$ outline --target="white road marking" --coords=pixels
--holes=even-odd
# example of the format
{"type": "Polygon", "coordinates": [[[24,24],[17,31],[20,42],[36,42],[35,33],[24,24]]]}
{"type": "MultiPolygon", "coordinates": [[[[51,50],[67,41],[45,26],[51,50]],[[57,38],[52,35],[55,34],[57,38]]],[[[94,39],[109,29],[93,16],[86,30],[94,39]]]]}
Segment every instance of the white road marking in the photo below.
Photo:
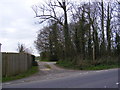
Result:
{"type": "Polygon", "coordinates": [[[88,72],[84,73],[87,74],[88,74],[88,72]]]}
{"type": "Polygon", "coordinates": [[[101,70],[104,71],[110,71],[108,70],[101,70]]]}
{"type": "Polygon", "coordinates": [[[12,84],[10,83],[4,83],[7,85],[12,84]]]}
{"type": "Polygon", "coordinates": [[[97,72],[102,72],[100,71],[94,71],[97,72]]]}
{"type": "Polygon", "coordinates": [[[26,81],[22,81],[20,82],[24,82],[26,81]]]}
{"type": "Polygon", "coordinates": [[[120,83],[115,83],[118,85],[120,83]]]}
{"type": "Polygon", "coordinates": [[[104,86],[104,88],[107,88],[107,86],[104,86]]]}
{"type": "Polygon", "coordinates": [[[110,70],[100,70],[98,71],[94,71],[97,72],[108,71],[110,70]]]}

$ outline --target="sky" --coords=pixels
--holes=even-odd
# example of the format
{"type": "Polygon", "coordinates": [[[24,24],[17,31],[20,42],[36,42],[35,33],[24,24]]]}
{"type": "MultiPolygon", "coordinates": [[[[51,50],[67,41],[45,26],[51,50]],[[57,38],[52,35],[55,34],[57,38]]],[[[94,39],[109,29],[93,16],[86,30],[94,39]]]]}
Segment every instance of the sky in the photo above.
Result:
{"type": "Polygon", "coordinates": [[[37,56],[39,55],[36,49],[35,48],[34,42],[36,39],[37,35],[37,31],[41,29],[43,27],[42,25],[38,25],[38,23],[36,26],[35,22],[37,22],[38,18],[35,18],[35,14],[31,7],[34,5],[43,3],[47,0],[0,0],[0,43],[2,44],[1,49],[2,52],[19,52],[17,51],[18,43],[24,44],[26,47],[27,48],[32,48],[33,52],[33,54],[37,56]]]}
{"type": "Polygon", "coordinates": [[[38,3],[40,3],[44,0],[0,0],[0,13],[1,11],[0,16],[0,43],[2,44],[1,49],[2,52],[17,52],[18,43],[25,44],[26,48],[30,48],[31,47],[34,53],[34,55],[39,55],[36,49],[35,48],[34,42],[36,39],[37,35],[37,31],[40,30],[41,27],[42,26],[34,23],[38,20],[35,17],[35,15],[31,7],[33,6],[31,5],[34,5],[38,3]]]}
{"type": "MultiPolygon", "coordinates": [[[[34,5],[43,3],[46,0],[0,0],[0,43],[2,44],[1,51],[4,52],[17,52],[18,43],[25,44],[26,47],[28,48],[32,48],[33,52],[33,54],[37,56],[39,55],[36,49],[35,48],[34,42],[36,39],[37,35],[37,31],[41,29],[42,27],[42,25],[35,24],[35,22],[39,19],[35,18],[35,14],[32,9],[31,7],[34,5]]],[[[81,1],[81,0],[75,0],[77,1],[81,1]]],[[[82,1],[86,1],[87,0],[83,0],[82,1]]]]}

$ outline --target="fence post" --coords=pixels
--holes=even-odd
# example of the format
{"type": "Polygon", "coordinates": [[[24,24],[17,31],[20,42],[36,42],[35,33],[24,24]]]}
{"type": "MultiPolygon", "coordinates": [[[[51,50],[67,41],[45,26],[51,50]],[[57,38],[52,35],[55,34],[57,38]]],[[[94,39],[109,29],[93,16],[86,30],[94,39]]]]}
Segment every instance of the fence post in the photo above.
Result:
{"type": "Polygon", "coordinates": [[[1,46],[2,44],[0,42],[0,89],[2,89],[2,57],[1,46]]]}
{"type": "Polygon", "coordinates": [[[2,44],[0,42],[0,53],[1,51],[1,46],[2,44]]]}

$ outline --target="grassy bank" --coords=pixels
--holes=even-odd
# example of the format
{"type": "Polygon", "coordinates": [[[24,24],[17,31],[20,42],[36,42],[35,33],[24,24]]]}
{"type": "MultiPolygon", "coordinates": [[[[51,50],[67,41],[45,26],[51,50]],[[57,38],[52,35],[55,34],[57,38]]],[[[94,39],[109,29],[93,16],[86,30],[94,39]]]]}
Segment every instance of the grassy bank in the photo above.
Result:
{"type": "Polygon", "coordinates": [[[79,65],[78,65],[73,62],[69,62],[65,60],[66,61],[58,61],[57,64],[59,67],[64,67],[62,68],[70,69],[83,70],[102,70],[107,69],[116,68],[120,67],[119,65],[118,67],[118,63],[114,64],[116,63],[111,64],[107,64],[103,63],[105,64],[101,63],[103,64],[94,65],[89,62],[84,62],[83,64],[83,62],[79,65]]]}
{"type": "Polygon", "coordinates": [[[38,66],[33,66],[32,68],[25,72],[15,76],[5,77],[2,78],[2,82],[5,82],[15,80],[24,78],[32,75],[38,72],[39,71],[38,66]]]}
{"type": "Polygon", "coordinates": [[[52,61],[47,59],[42,59],[38,61],[47,62],[54,62],[56,61],[52,61]]]}

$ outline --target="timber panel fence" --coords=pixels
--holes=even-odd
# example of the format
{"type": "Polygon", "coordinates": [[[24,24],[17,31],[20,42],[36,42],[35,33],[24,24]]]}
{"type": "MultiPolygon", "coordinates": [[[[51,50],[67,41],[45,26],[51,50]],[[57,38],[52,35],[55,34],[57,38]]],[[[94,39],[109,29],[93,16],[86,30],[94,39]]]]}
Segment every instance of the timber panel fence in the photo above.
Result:
{"type": "Polygon", "coordinates": [[[25,53],[2,53],[2,76],[4,77],[16,75],[22,73],[26,71],[32,67],[32,62],[33,60],[32,55],[25,53]]]}
{"type": "Polygon", "coordinates": [[[2,53],[0,51],[0,90],[2,90],[2,53]]]}

